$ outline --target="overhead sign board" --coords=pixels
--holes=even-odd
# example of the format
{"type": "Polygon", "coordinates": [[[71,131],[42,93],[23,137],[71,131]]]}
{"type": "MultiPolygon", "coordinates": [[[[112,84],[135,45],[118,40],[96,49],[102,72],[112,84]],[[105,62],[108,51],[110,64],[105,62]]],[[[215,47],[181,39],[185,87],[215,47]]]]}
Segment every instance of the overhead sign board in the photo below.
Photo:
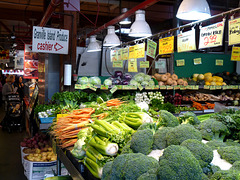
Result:
{"type": "Polygon", "coordinates": [[[43,27],[33,26],[32,45],[32,51],[35,52],[47,53],[60,54],[68,54],[69,38],[69,32],[70,31],[61,29],[47,28],[43,27]]]}

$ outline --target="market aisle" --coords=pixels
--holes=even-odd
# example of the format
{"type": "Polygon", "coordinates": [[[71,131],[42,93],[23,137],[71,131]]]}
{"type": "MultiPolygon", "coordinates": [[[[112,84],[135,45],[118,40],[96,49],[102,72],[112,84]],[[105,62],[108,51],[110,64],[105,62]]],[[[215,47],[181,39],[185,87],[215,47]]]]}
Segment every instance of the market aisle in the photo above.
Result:
{"type": "MultiPolygon", "coordinates": [[[[14,132],[10,134],[6,131],[2,131],[2,129],[0,129],[0,179],[3,180],[27,180],[27,179],[24,174],[24,170],[21,162],[20,147],[20,143],[26,135],[25,131],[21,133],[17,132],[14,132]]],[[[1,122],[5,114],[3,110],[3,108],[1,105],[0,110],[0,120],[1,122]]]]}

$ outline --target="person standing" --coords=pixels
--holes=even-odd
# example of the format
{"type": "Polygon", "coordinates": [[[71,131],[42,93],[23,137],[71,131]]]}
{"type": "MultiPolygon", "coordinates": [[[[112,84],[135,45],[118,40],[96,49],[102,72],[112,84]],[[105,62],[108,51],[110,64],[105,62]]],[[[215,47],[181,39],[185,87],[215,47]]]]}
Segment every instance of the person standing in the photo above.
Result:
{"type": "Polygon", "coordinates": [[[22,100],[24,96],[24,86],[22,77],[20,76],[18,79],[18,83],[14,84],[16,85],[14,86],[18,88],[17,91],[19,95],[19,96],[21,99],[22,100]]]}
{"type": "Polygon", "coordinates": [[[13,84],[15,81],[15,77],[14,75],[10,75],[6,78],[6,82],[3,86],[2,91],[2,100],[5,102],[7,100],[7,96],[10,94],[13,94],[14,92],[14,88],[13,84]]]}

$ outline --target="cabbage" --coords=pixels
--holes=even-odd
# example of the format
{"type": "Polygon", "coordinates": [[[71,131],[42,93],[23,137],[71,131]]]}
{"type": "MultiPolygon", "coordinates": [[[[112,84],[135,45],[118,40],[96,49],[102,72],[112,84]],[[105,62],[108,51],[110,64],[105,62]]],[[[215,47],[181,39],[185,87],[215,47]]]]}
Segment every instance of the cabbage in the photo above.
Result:
{"type": "Polygon", "coordinates": [[[145,80],[144,79],[145,74],[143,73],[139,73],[134,76],[134,80],[135,80],[140,83],[145,80]]]}
{"type": "Polygon", "coordinates": [[[148,86],[148,81],[144,81],[140,84],[143,86],[148,86]]]}
{"type": "Polygon", "coordinates": [[[135,80],[132,79],[130,82],[130,85],[137,86],[138,86],[139,83],[135,80]]]}
{"type": "Polygon", "coordinates": [[[84,84],[88,84],[89,82],[89,81],[88,77],[82,77],[78,79],[78,83],[83,85],[84,84]]]}
{"type": "Polygon", "coordinates": [[[91,77],[89,80],[89,83],[93,85],[101,85],[101,79],[99,77],[93,76],[95,77],[91,77]]]}
{"type": "Polygon", "coordinates": [[[152,80],[148,81],[148,83],[149,86],[154,86],[155,84],[156,83],[152,80]]]}
{"type": "Polygon", "coordinates": [[[110,79],[105,79],[103,84],[109,86],[113,85],[112,84],[112,80],[110,79]]]}
{"type": "Polygon", "coordinates": [[[152,79],[150,75],[144,75],[144,81],[151,81],[151,79],[152,79]]]}

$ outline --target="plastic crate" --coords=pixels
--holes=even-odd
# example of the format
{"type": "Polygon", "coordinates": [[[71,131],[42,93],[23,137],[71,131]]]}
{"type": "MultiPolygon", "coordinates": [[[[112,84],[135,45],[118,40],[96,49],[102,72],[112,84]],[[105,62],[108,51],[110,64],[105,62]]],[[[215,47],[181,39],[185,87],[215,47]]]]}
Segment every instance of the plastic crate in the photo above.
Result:
{"type": "Polygon", "coordinates": [[[39,118],[41,123],[52,123],[54,118],[56,117],[48,117],[46,118],[39,118]]]}

